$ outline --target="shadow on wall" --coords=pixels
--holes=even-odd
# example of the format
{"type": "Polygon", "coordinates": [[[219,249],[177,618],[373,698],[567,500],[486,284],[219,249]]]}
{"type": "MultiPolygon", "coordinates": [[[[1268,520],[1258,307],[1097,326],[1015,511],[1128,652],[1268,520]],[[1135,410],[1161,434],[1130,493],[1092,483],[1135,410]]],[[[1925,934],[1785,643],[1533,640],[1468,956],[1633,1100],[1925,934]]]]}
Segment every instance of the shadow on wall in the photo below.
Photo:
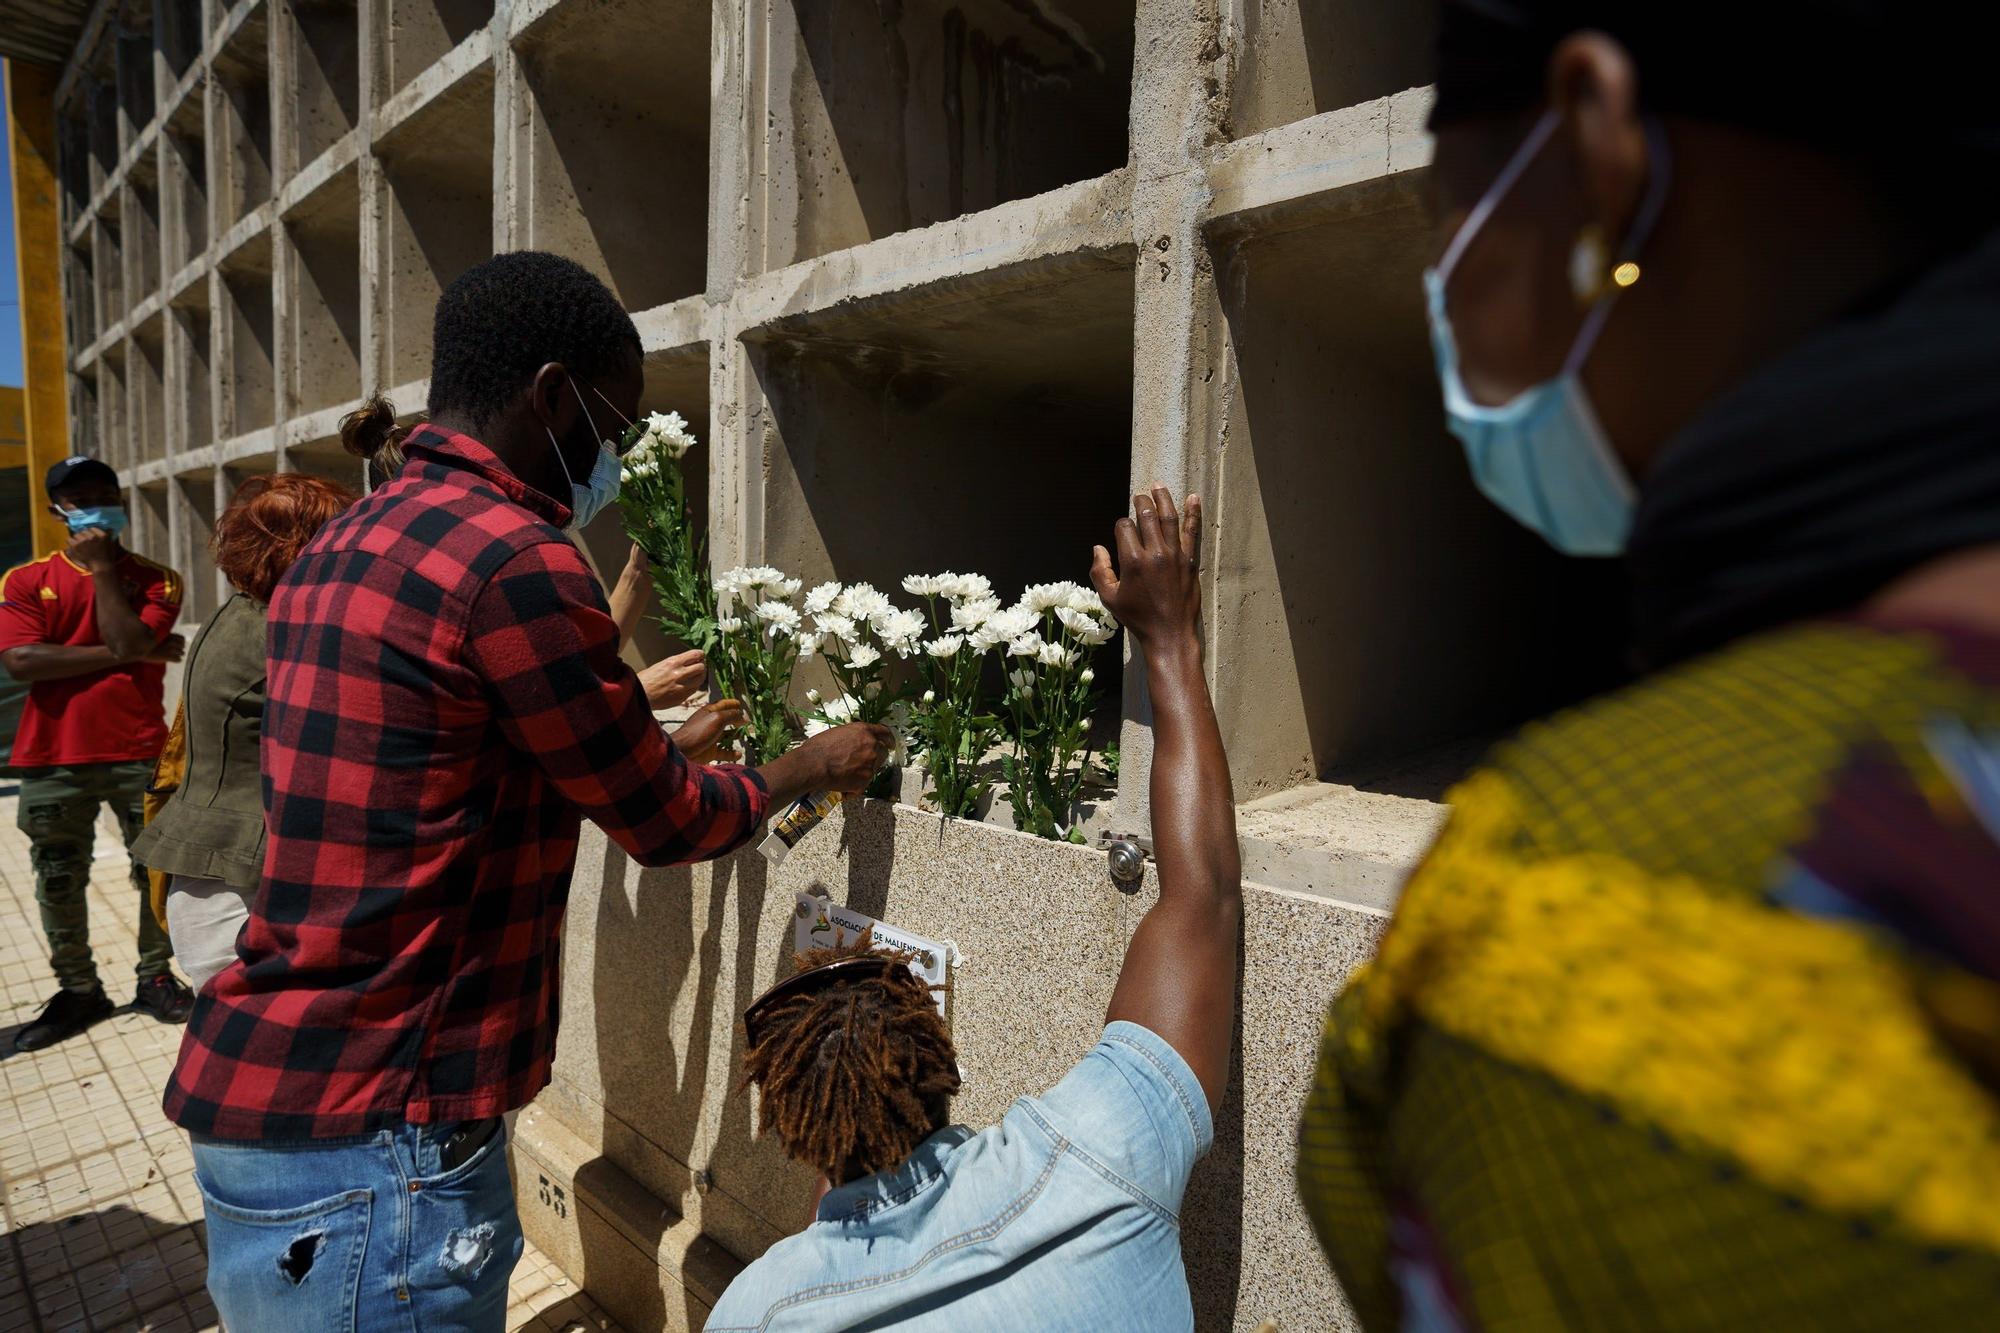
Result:
{"type": "MultiPolygon", "coordinates": [[[[1461,447],[1445,433],[1421,309],[1419,274],[1430,253],[1430,228],[1413,192],[1391,188],[1334,227],[1303,227],[1218,250],[1218,272],[1236,372],[1224,465],[1249,520],[1219,543],[1239,635],[1289,634],[1293,673],[1257,702],[1268,721],[1241,723],[1323,778],[1369,786],[1433,748],[1486,737],[1615,682],[1623,672],[1623,572],[1612,562],[1563,559],[1499,512],[1473,487],[1461,447]]],[[[1457,773],[1442,772],[1402,793],[1435,798],[1457,773]]]]}

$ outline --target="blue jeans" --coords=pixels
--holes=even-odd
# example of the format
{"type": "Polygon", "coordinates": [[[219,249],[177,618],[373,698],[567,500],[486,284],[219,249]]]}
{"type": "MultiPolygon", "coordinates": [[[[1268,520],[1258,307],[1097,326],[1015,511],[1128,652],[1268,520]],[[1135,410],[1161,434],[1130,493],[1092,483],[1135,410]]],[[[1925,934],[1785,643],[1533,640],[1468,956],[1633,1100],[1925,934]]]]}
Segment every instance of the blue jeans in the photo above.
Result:
{"type": "Polygon", "coordinates": [[[458,1330],[497,1333],[504,1325],[509,1277],[524,1248],[506,1158],[504,1129],[494,1133],[467,1161],[442,1172],[439,1146],[455,1126],[403,1125],[369,1135],[327,1140],[244,1142],[193,1136],[196,1180],[205,1204],[209,1260],[207,1286],[224,1325],[232,1331],[293,1333],[458,1330]]]}

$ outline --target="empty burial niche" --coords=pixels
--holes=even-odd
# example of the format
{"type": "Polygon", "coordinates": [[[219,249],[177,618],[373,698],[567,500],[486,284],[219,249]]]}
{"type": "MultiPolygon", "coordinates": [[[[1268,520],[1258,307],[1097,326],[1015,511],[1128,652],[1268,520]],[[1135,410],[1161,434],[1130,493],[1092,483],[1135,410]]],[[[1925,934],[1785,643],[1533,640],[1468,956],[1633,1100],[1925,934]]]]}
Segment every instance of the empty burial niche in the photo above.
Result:
{"type": "Polygon", "coordinates": [[[198,104],[194,132],[186,135],[174,129],[164,136],[165,175],[163,179],[162,206],[169,238],[171,266],[176,271],[202,256],[208,245],[207,156],[201,134],[198,104]]]}
{"type": "Polygon", "coordinates": [[[295,95],[289,100],[294,168],[303,168],[336,144],[358,124],[360,102],[359,9],[352,3],[327,3],[322,0],[297,0],[284,11],[292,59],[295,95]]]}
{"type": "Polygon", "coordinates": [[[149,16],[145,9],[135,7],[130,19],[118,30],[115,47],[115,64],[121,126],[126,142],[130,142],[152,121],[155,108],[155,89],[152,56],[153,41],[149,16]]]}
{"type": "Polygon", "coordinates": [[[160,52],[167,64],[171,77],[177,80],[185,75],[200,52],[203,42],[201,22],[201,0],[157,0],[154,13],[160,52]]]}
{"type": "Polygon", "coordinates": [[[292,312],[286,324],[293,412],[302,413],[352,401],[361,395],[361,291],[358,172],[350,166],[304,201],[285,218],[292,312]]]}
{"type": "Polygon", "coordinates": [[[1015,0],[916,0],[889,6],[870,0],[795,0],[774,6],[773,63],[770,112],[776,124],[792,123],[790,135],[771,135],[767,169],[772,185],[770,261],[776,267],[1104,174],[1127,162],[1135,6],[1130,0],[1061,0],[1026,5],[1015,0]]]}
{"type": "Polygon", "coordinates": [[[495,7],[491,0],[387,0],[381,67],[383,71],[383,98],[391,97],[471,35],[491,22],[495,7]]]}
{"type": "Polygon", "coordinates": [[[135,178],[128,188],[122,210],[124,251],[127,267],[126,280],[130,306],[136,307],[158,291],[161,285],[161,240],[159,195],[153,185],[135,178]]]}
{"type": "Polygon", "coordinates": [[[185,586],[182,620],[189,624],[202,624],[218,608],[217,576],[209,572],[214,567],[208,553],[216,516],[215,471],[211,467],[175,476],[170,483],[170,502],[179,509],[181,521],[170,564],[183,573],[185,586]]]}
{"type": "Polygon", "coordinates": [[[86,229],[81,245],[66,247],[63,268],[64,297],[72,349],[87,348],[97,338],[95,287],[90,232],[86,229]]]}
{"type": "Polygon", "coordinates": [[[101,399],[98,382],[98,363],[93,363],[92,368],[70,377],[69,411],[72,449],[77,453],[100,458],[105,457],[101,429],[101,399]]]}
{"type": "MultiPolygon", "coordinates": [[[[641,412],[680,412],[698,443],[679,463],[695,530],[706,540],[713,452],[711,435],[708,348],[706,343],[648,354],[644,360],[645,390],[641,400],[641,412]]],[[[618,579],[631,547],[615,505],[583,529],[584,544],[608,588],[618,579]]],[[[649,593],[645,615],[633,636],[632,646],[641,660],[651,663],[686,646],[659,629],[656,606],[649,593]]],[[[599,425],[608,430],[622,428],[622,422],[607,426],[600,418],[599,425]]]]}
{"type": "Polygon", "coordinates": [[[1243,137],[1318,114],[1367,102],[1431,82],[1434,75],[1434,6],[1398,0],[1246,0],[1238,49],[1240,55],[1228,123],[1233,137],[1243,137]]]}
{"type": "MultiPolygon", "coordinates": [[[[879,302],[760,332],[751,348],[776,440],[766,444],[766,560],[811,584],[827,578],[869,581],[906,606],[902,577],[948,570],[985,573],[1009,603],[1030,583],[1086,578],[1092,550],[1127,506],[1132,411],[1132,259],[1128,256],[1067,261],[1001,290],[953,293],[952,303],[879,302]]],[[[1118,653],[1106,649],[1095,664],[1111,717],[1118,707],[1118,653]]]]}
{"type": "Polygon", "coordinates": [[[98,362],[97,391],[97,456],[121,472],[128,465],[127,454],[128,406],[125,375],[124,345],[115,343],[106,347],[98,362]]]}
{"type": "Polygon", "coordinates": [[[190,449],[203,449],[214,442],[213,413],[214,382],[211,349],[212,340],[206,283],[198,282],[188,288],[189,301],[168,311],[168,335],[183,372],[173,379],[175,400],[168,408],[184,426],[183,447],[190,449]]]}
{"type": "MultiPolygon", "coordinates": [[[[173,559],[170,540],[169,484],[164,481],[132,487],[137,497],[137,518],[144,526],[144,545],[142,553],[171,564],[173,559]]],[[[190,571],[183,567],[178,569],[185,580],[190,571]]]]}
{"type": "Polygon", "coordinates": [[[164,457],[167,451],[165,372],[165,319],[156,315],[135,328],[129,343],[126,365],[129,406],[130,459],[134,464],[164,457]]]}
{"type": "Polygon", "coordinates": [[[704,0],[610,0],[585,9],[574,4],[559,9],[524,35],[519,48],[533,107],[526,129],[526,188],[523,197],[529,245],[573,257],[602,276],[629,310],[639,311],[703,292],[706,284],[708,180],[710,5],[704,0]]]}
{"type": "Polygon", "coordinates": [[[97,284],[96,300],[100,328],[108,328],[121,320],[126,312],[124,276],[125,265],[120,228],[116,220],[101,214],[94,227],[92,242],[93,266],[97,284]]]}
{"type": "Polygon", "coordinates": [[[438,297],[452,280],[494,251],[492,81],[484,73],[462,82],[406,120],[378,146],[389,190],[382,216],[381,285],[387,340],[387,369],[391,385],[429,376],[432,322],[438,297]]]}
{"type": "Polygon", "coordinates": [[[271,195],[271,102],[264,12],[259,8],[215,59],[211,95],[215,108],[218,139],[211,152],[214,175],[211,191],[217,202],[218,225],[225,229],[267,201],[271,195]]]}
{"type": "Polygon", "coordinates": [[[115,173],[119,158],[119,140],[117,94],[109,78],[101,74],[84,95],[87,103],[90,173],[89,190],[94,198],[115,173]]]}
{"type": "MultiPolygon", "coordinates": [[[[336,483],[359,495],[364,491],[363,462],[344,452],[338,437],[315,440],[287,448],[287,456],[291,470],[316,476],[336,483]]],[[[256,473],[244,470],[248,463],[231,464],[232,472],[241,473],[237,483],[256,473]]],[[[275,470],[275,464],[264,471],[275,470]]]]}
{"type": "Polygon", "coordinates": [[[267,235],[260,236],[227,258],[220,269],[220,305],[216,311],[215,327],[228,351],[223,368],[223,402],[231,417],[222,424],[222,432],[230,437],[273,425],[275,413],[271,242],[267,235]]]}
{"type": "Polygon", "coordinates": [[[1214,545],[1218,606],[1212,639],[1240,659],[1218,665],[1219,707],[1243,801],[1314,776],[1408,796],[1436,797],[1496,732],[1614,681],[1621,657],[1623,609],[1617,570],[1604,562],[1563,560],[1485,501],[1470,481],[1461,448],[1446,432],[1422,313],[1419,274],[1432,255],[1429,220],[1414,184],[1380,192],[1370,211],[1215,248],[1232,366],[1214,545]]]}

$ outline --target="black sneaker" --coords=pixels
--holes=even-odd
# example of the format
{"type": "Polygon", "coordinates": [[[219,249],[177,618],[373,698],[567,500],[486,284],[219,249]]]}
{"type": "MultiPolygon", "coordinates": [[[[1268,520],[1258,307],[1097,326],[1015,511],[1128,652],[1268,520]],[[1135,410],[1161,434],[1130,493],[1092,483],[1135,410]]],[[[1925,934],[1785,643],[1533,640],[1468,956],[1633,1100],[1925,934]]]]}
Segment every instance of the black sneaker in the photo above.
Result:
{"type": "Polygon", "coordinates": [[[79,1033],[114,1012],[114,1007],[99,985],[86,993],[60,989],[37,1017],[18,1031],[15,1038],[15,1049],[23,1053],[45,1048],[79,1033]]]}
{"type": "Polygon", "coordinates": [[[161,1022],[171,1024],[185,1023],[192,1007],[194,996],[190,988],[171,975],[161,974],[140,982],[132,1004],[133,1011],[149,1014],[161,1022]]]}

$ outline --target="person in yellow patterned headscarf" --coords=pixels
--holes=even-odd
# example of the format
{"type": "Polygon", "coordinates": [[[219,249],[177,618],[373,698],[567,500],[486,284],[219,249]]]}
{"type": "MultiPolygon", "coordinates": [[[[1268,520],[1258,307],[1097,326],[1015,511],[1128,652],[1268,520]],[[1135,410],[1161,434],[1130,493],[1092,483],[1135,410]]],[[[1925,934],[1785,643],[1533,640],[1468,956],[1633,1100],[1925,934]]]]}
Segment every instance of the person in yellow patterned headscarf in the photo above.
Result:
{"type": "Polygon", "coordinates": [[[1299,1187],[1338,1277],[1369,1329],[1954,1329],[1991,1326],[2000,1304],[2000,630],[2000,240],[1991,203],[1953,183],[1987,179],[1997,117],[1907,4],[1731,6],[1446,0],[1433,124],[1444,247],[1425,284],[1447,416],[1485,493],[1564,552],[1628,558],[1640,652],[1654,673],[1622,691],[1523,730],[1452,792],[1452,820],[1409,884],[1379,951],[1334,1003],[1300,1132],[1299,1187]],[[1877,112],[1922,88],[1932,130],[1921,146],[1891,135],[1877,112]]]}

